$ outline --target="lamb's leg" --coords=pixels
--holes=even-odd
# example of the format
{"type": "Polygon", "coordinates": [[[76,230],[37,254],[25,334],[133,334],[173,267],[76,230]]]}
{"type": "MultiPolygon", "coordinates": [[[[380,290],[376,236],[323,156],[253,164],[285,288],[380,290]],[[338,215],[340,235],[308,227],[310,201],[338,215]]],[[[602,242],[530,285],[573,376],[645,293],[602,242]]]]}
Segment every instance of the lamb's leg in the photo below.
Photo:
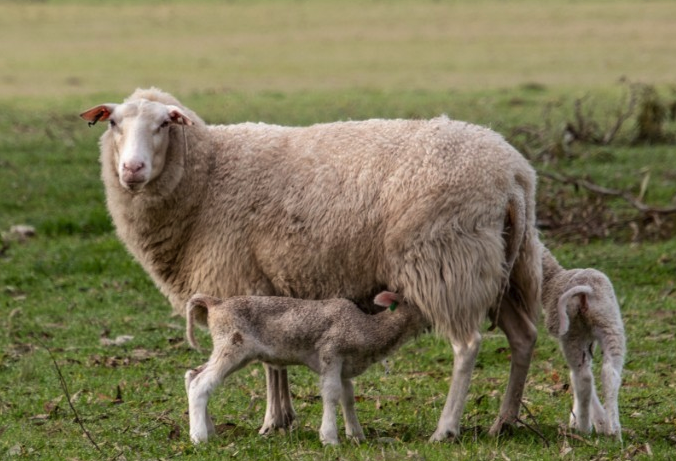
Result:
{"type": "Polygon", "coordinates": [[[342,384],[341,403],[345,424],[346,436],[360,441],[366,440],[361,426],[358,420],[355,407],[355,403],[353,383],[350,379],[343,379],[342,384]]]}
{"type": "Polygon", "coordinates": [[[592,396],[591,394],[590,411],[591,421],[597,433],[604,434],[608,434],[608,419],[606,411],[600,401],[594,385],[591,390],[592,396]]]}
{"type": "Polygon", "coordinates": [[[619,391],[621,384],[621,376],[623,365],[623,357],[614,355],[608,351],[604,351],[604,356],[601,374],[602,384],[604,393],[605,409],[607,425],[605,434],[614,436],[621,441],[621,427],[619,417],[619,408],[618,401],[619,391]]]}
{"type": "MultiPolygon", "coordinates": [[[[203,371],[206,365],[206,364],[192,370],[188,370],[185,375],[185,384],[186,392],[189,396],[190,390],[190,385],[197,375],[203,371]]],[[[208,409],[206,405],[204,405],[204,413],[203,417],[206,422],[207,430],[207,436],[212,436],[215,432],[215,428],[212,420],[208,412],[208,409]]]]}
{"type": "Polygon", "coordinates": [[[288,376],[286,368],[275,367],[264,363],[267,385],[267,402],[266,411],[263,424],[259,432],[262,436],[278,428],[290,427],[295,417],[295,412],[292,405],[288,382],[288,376]]]}
{"type": "Polygon", "coordinates": [[[325,445],[339,445],[336,417],[336,407],[339,402],[342,393],[341,372],[340,364],[333,363],[329,368],[322,370],[320,381],[323,406],[323,413],[322,422],[319,433],[321,442],[325,445]]]}
{"type": "Polygon", "coordinates": [[[579,337],[573,338],[562,337],[560,340],[562,350],[570,368],[571,383],[573,390],[574,400],[573,409],[570,418],[570,426],[578,430],[583,433],[590,433],[592,424],[591,421],[591,411],[592,395],[594,387],[594,379],[592,371],[592,357],[591,352],[592,342],[579,337]]]}
{"type": "Polygon", "coordinates": [[[481,335],[476,331],[473,338],[467,344],[463,344],[453,341],[454,359],[452,381],[449,393],[435,433],[431,436],[430,441],[440,441],[450,438],[454,438],[459,435],[460,427],[460,421],[467,396],[472,374],[480,347],[481,341],[481,335]]]}
{"type": "Polygon", "coordinates": [[[186,375],[186,382],[188,389],[190,432],[191,439],[195,443],[207,441],[209,434],[215,430],[207,411],[207,405],[209,397],[213,391],[226,377],[246,364],[246,357],[242,349],[226,350],[222,348],[215,348],[208,362],[204,365],[202,370],[193,374],[189,371],[186,375]]]}
{"type": "Polygon", "coordinates": [[[511,360],[509,380],[499,414],[489,431],[489,435],[496,436],[502,432],[504,424],[514,425],[518,417],[528,372],[537,338],[537,329],[534,323],[522,310],[518,309],[510,302],[503,302],[500,308],[498,320],[498,325],[505,334],[509,343],[511,352],[511,360]]]}

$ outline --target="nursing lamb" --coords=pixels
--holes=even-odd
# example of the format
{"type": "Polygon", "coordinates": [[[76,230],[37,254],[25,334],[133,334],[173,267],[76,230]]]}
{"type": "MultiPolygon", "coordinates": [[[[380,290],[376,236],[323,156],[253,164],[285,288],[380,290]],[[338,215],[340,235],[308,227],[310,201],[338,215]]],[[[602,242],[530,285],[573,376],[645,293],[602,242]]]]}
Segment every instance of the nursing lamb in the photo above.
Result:
{"type": "Polygon", "coordinates": [[[372,364],[383,359],[428,326],[418,308],[405,304],[398,294],[383,291],[375,297],[374,303],[379,306],[392,308],[376,315],[369,315],[363,312],[351,301],[344,299],[311,301],[285,297],[266,297],[258,296],[234,297],[224,300],[199,294],[192,297],[186,307],[187,336],[191,345],[197,347],[193,333],[194,314],[200,312],[203,317],[206,312],[214,349],[207,363],[186,373],[185,378],[189,402],[190,436],[195,443],[206,441],[215,428],[207,411],[207,401],[213,390],[229,375],[255,360],[263,361],[276,366],[305,365],[320,375],[321,393],[324,407],[321,427],[319,432],[322,443],[335,445],[339,443],[336,419],[336,407],[339,401],[343,409],[347,437],[359,440],[366,439],[356,414],[352,378],[361,374],[372,364]]]}
{"type": "MultiPolygon", "coordinates": [[[[459,435],[460,421],[481,340],[480,327],[488,315],[506,334],[512,352],[510,378],[500,412],[490,431],[493,435],[516,420],[537,334],[541,278],[541,252],[535,226],[535,173],[526,160],[498,134],[482,127],[441,117],[430,120],[375,120],[319,124],[307,127],[285,127],[260,123],[210,126],[170,95],[156,89],[138,90],[120,104],[102,104],[80,114],[88,122],[109,121],[109,126],[100,139],[102,172],[109,210],[120,238],[170,301],[175,311],[184,315],[185,303],[194,292],[206,292],[224,299],[236,295],[273,295],[309,299],[349,298],[359,305],[369,305],[374,295],[385,289],[399,293],[421,310],[438,334],[450,341],[454,350],[453,381],[433,441],[459,435]]],[[[270,398],[261,432],[289,425],[294,416],[285,370],[266,368],[270,398]]]]}
{"type": "Polygon", "coordinates": [[[557,338],[569,366],[574,397],[574,403],[570,418],[570,426],[584,433],[589,433],[593,424],[597,432],[621,439],[621,430],[618,405],[618,397],[626,347],[624,329],[619,307],[612,284],[606,275],[596,269],[563,269],[548,249],[543,249],[543,276],[542,297],[548,331],[557,338]],[[600,402],[595,389],[592,367],[592,355],[597,342],[600,346],[603,356],[601,375],[604,398],[604,407],[600,402]]]}

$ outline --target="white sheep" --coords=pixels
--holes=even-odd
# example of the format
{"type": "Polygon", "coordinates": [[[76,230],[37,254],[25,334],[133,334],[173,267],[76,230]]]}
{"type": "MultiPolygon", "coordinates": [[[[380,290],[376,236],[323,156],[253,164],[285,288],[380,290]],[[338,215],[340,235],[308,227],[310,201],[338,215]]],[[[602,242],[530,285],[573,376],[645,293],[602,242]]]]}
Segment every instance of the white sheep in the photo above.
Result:
{"type": "Polygon", "coordinates": [[[605,274],[595,269],[578,269],[564,270],[547,248],[543,250],[543,276],[542,297],[548,331],[559,340],[560,345],[569,367],[574,397],[574,403],[569,425],[583,433],[589,433],[593,424],[597,432],[622,439],[618,405],[618,397],[626,347],[624,329],[619,307],[612,284],[605,274]],[[604,397],[604,407],[600,402],[596,392],[592,367],[593,352],[597,342],[600,346],[603,356],[601,378],[604,397]]]}
{"type": "Polygon", "coordinates": [[[392,308],[375,315],[363,313],[354,303],[345,299],[310,301],[293,298],[252,296],[221,299],[197,294],[190,299],[186,308],[187,336],[191,345],[198,347],[193,335],[194,314],[206,315],[214,349],[207,363],[186,373],[186,388],[189,399],[190,435],[194,443],[204,442],[215,428],[207,411],[207,401],[213,390],[229,375],[255,360],[263,361],[275,366],[305,365],[320,375],[321,392],[324,409],[319,435],[323,444],[339,444],[336,420],[336,407],[339,401],[343,410],[347,437],[359,440],[366,439],[356,414],[352,378],[361,374],[372,364],[383,359],[409,339],[423,331],[428,325],[418,308],[404,304],[397,294],[383,291],[374,298],[375,305],[392,308]]]}
{"type": "MultiPolygon", "coordinates": [[[[185,303],[194,292],[206,292],[222,298],[238,295],[277,295],[308,299],[347,298],[368,306],[374,295],[385,289],[400,293],[429,320],[437,332],[452,343],[455,356],[451,389],[432,441],[457,436],[470,380],[481,341],[480,328],[488,314],[506,334],[512,351],[510,379],[498,417],[490,431],[493,435],[516,420],[537,334],[541,277],[541,254],[535,226],[535,173],[526,160],[497,133],[478,126],[441,117],[430,120],[375,120],[319,124],[307,127],[288,127],[253,123],[219,126],[208,125],[169,94],[153,89],[137,91],[121,104],[102,104],[80,114],[87,122],[110,121],[100,141],[102,170],[108,208],[120,238],[168,298],[177,313],[184,314],[185,303]]],[[[285,369],[266,367],[270,398],[261,432],[289,425],[294,417],[285,369]]]]}

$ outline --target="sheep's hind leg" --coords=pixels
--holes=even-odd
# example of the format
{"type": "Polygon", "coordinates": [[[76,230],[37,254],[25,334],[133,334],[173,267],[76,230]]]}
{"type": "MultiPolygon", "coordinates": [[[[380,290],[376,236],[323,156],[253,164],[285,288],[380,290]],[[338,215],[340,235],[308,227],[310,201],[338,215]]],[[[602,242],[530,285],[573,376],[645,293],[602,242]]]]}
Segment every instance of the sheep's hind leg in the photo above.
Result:
{"type": "Polygon", "coordinates": [[[263,424],[259,432],[262,435],[267,434],[278,428],[285,428],[290,427],[295,417],[295,412],[292,405],[288,381],[288,376],[286,368],[279,368],[264,363],[267,385],[267,402],[266,411],[263,424]]]}
{"type": "Polygon", "coordinates": [[[509,379],[499,414],[489,431],[490,436],[498,436],[502,431],[505,424],[512,425],[517,421],[528,372],[537,338],[537,329],[534,323],[523,311],[516,309],[512,302],[505,299],[501,305],[498,320],[498,325],[505,334],[509,343],[511,352],[511,362],[509,379]]]}
{"type": "Polygon", "coordinates": [[[361,441],[365,440],[363,430],[358,420],[355,407],[355,403],[353,383],[350,379],[343,379],[342,382],[341,405],[342,407],[345,425],[346,436],[355,440],[361,441]]]}
{"type": "Polygon", "coordinates": [[[464,407],[468,392],[472,374],[480,347],[481,341],[481,335],[476,331],[473,338],[466,344],[460,344],[456,342],[452,342],[454,353],[454,359],[452,381],[449,393],[435,433],[430,438],[430,442],[442,441],[448,438],[454,438],[458,436],[460,431],[460,420],[464,407]]]}

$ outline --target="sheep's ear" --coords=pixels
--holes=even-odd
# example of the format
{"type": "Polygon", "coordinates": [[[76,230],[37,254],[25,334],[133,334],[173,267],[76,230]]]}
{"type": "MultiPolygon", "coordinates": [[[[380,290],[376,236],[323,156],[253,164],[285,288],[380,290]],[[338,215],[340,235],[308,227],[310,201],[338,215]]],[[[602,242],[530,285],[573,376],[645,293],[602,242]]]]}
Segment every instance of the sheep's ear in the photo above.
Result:
{"type": "Polygon", "coordinates": [[[88,122],[89,126],[93,126],[99,121],[104,121],[108,119],[117,105],[115,104],[101,104],[103,105],[96,106],[80,114],[80,118],[81,117],[88,122]]]}
{"type": "Polygon", "coordinates": [[[172,105],[168,105],[167,107],[169,111],[169,116],[172,122],[179,124],[187,125],[189,126],[194,124],[191,119],[181,111],[181,109],[176,106],[172,105]]]}

